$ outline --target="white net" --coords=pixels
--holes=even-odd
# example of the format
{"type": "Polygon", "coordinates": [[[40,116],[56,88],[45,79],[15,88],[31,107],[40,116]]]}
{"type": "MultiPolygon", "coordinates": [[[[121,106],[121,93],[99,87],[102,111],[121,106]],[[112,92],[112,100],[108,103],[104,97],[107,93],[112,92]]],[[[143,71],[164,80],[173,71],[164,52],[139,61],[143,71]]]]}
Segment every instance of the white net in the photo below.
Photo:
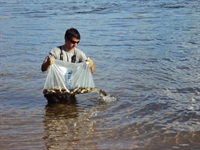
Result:
{"type": "Polygon", "coordinates": [[[44,86],[43,90],[46,89],[51,89],[59,87],[60,88],[65,89],[70,91],[76,88],[82,87],[83,88],[93,88],[95,87],[92,74],[89,66],[86,62],[78,63],[65,62],[60,60],[55,60],[55,62],[54,64],[50,66],[44,86]]]}

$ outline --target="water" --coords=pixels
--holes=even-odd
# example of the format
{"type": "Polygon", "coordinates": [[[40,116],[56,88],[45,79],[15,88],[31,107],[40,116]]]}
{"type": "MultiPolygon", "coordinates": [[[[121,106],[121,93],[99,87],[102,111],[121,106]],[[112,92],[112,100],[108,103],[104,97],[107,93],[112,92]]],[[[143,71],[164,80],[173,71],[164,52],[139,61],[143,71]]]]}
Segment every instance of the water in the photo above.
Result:
{"type": "Polygon", "coordinates": [[[63,1],[35,0],[31,1],[25,0],[0,0],[1,56],[0,78],[1,80],[0,127],[1,138],[0,145],[2,150],[21,149],[19,150],[36,149],[62,150],[69,149],[126,149],[149,150],[160,149],[167,150],[171,149],[192,150],[200,149],[200,39],[200,5],[199,0],[179,0],[175,1],[169,0],[138,0],[132,1],[128,0],[114,1],[101,0],[89,1],[63,1]],[[98,94],[92,93],[76,96],[77,104],[68,105],[46,106],[47,102],[41,93],[47,73],[42,73],[39,69],[44,58],[51,48],[64,44],[64,32],[71,27],[76,27],[80,32],[82,37],[78,48],[82,49],[95,63],[96,69],[93,76],[96,87],[105,90],[110,96],[118,97],[117,101],[105,103],[99,100],[98,94]]]}

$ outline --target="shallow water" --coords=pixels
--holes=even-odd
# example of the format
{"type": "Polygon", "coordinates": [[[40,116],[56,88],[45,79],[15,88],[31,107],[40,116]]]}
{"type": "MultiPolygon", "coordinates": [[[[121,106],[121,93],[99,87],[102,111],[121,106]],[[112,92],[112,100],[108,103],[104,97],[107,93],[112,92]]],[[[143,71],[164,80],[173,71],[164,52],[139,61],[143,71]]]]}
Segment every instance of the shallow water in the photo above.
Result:
{"type": "Polygon", "coordinates": [[[0,93],[1,98],[0,109],[0,130],[1,136],[0,145],[2,150],[21,149],[47,149],[51,150],[62,149],[143,149],[148,150],[161,149],[166,150],[170,149],[193,150],[200,149],[200,46],[200,5],[198,0],[187,1],[183,0],[172,1],[160,0],[155,1],[149,0],[140,0],[132,1],[126,0],[109,2],[105,0],[86,1],[54,1],[22,0],[18,1],[14,0],[7,1],[1,0],[0,23],[1,60],[0,75],[1,82],[0,93]],[[110,95],[118,98],[117,101],[105,103],[100,100],[98,93],[90,93],[76,96],[77,104],[65,105],[47,106],[47,102],[41,93],[47,73],[40,72],[40,65],[51,48],[63,44],[65,30],[71,27],[76,27],[80,32],[82,37],[78,48],[82,49],[95,63],[96,69],[93,76],[96,87],[104,90],[110,95]]]}

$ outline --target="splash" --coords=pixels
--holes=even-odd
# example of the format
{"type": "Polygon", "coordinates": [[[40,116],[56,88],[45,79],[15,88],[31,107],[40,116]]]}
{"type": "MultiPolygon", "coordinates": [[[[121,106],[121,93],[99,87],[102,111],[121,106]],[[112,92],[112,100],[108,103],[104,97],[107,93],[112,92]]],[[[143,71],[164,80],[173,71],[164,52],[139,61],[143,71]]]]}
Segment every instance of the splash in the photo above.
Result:
{"type": "Polygon", "coordinates": [[[104,91],[100,89],[99,91],[99,95],[100,95],[98,99],[103,102],[108,103],[114,102],[118,100],[118,98],[111,95],[109,95],[104,91]]]}

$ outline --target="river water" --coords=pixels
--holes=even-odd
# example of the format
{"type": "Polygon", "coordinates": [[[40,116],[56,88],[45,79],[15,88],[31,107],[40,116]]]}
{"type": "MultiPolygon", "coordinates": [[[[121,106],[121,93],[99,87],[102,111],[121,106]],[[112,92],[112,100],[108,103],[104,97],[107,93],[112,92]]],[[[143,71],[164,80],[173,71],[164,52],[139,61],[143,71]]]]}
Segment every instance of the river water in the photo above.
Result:
{"type": "Polygon", "coordinates": [[[0,145],[2,150],[13,150],[17,149],[24,150],[43,150],[67,150],[78,149],[82,150],[114,149],[153,150],[157,149],[168,150],[174,149],[189,150],[195,150],[200,149],[200,23],[200,0],[124,0],[118,1],[96,0],[92,1],[88,0],[57,0],[53,1],[47,0],[0,0],[0,27],[1,57],[0,77],[1,81],[0,94],[0,145]],[[63,44],[65,30],[73,26],[78,29],[82,37],[78,47],[95,62],[96,69],[93,75],[95,86],[106,91],[110,95],[115,97],[119,100],[112,102],[103,102],[99,100],[99,95],[95,93],[76,95],[77,104],[48,106],[42,92],[47,73],[42,73],[40,69],[41,64],[50,49],[63,44]]]}

